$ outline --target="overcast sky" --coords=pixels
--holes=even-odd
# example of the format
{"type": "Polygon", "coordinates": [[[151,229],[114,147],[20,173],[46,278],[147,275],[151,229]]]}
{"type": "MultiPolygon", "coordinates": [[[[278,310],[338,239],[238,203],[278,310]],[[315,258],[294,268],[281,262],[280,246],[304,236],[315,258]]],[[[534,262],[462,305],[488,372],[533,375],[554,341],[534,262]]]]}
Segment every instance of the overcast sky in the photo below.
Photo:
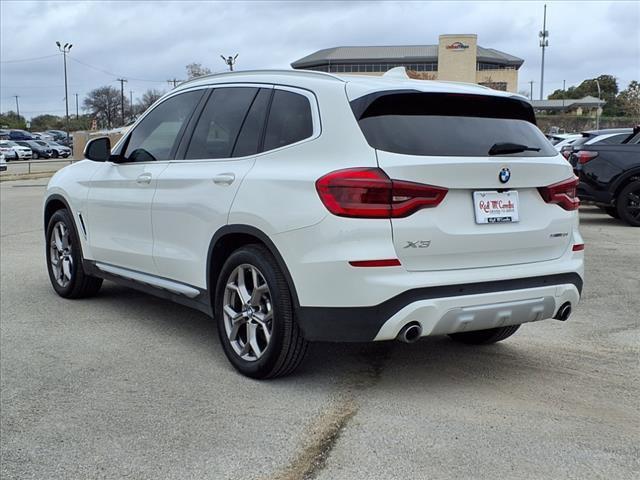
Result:
{"type": "MultiPolygon", "coordinates": [[[[134,99],[150,88],[168,90],[168,78],[185,79],[185,64],[197,61],[217,72],[226,68],[219,56],[238,53],[237,69],[288,68],[291,62],[322,48],[344,45],[436,44],[441,33],[477,33],[479,45],[504,51],[526,60],[519,73],[519,91],[529,91],[529,81],[534,80],[534,98],[538,97],[541,50],[538,45],[538,31],[542,29],[543,2],[342,2],[186,2],[32,2],[3,0],[0,4],[0,83],[1,111],[15,110],[15,95],[19,95],[20,111],[28,118],[43,113],[64,114],[63,58],[57,53],[56,40],[74,44],[68,61],[70,113],[75,113],[75,92],[82,98],[91,89],[104,85],[119,87],[116,77],[129,78],[125,91],[133,90],[134,99]]],[[[640,80],[640,2],[548,2],[547,25],[550,35],[546,56],[545,95],[562,86],[563,79],[569,86],[601,74],[614,74],[622,89],[633,79],[640,80]]]]}

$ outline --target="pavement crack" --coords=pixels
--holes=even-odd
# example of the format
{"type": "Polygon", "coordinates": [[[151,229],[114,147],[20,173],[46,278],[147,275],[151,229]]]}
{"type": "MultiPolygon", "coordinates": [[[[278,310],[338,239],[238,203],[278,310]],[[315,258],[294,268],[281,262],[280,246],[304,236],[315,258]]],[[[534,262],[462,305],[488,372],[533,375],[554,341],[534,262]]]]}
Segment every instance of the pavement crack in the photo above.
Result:
{"type": "Polygon", "coordinates": [[[290,463],[282,470],[269,479],[274,480],[313,480],[325,466],[334,447],[342,432],[357,413],[360,407],[358,400],[358,396],[378,382],[381,376],[390,353],[390,347],[386,345],[366,345],[359,356],[364,364],[346,376],[335,398],[308,428],[309,433],[306,441],[290,463]]]}

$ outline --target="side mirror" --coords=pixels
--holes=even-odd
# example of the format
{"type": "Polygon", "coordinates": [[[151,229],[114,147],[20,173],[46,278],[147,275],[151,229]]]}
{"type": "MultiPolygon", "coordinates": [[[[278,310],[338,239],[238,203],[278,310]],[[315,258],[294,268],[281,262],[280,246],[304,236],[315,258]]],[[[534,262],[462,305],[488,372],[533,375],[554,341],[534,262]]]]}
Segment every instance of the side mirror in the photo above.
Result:
{"type": "Polygon", "coordinates": [[[84,152],[84,156],[85,158],[93,161],[104,162],[109,160],[111,155],[111,148],[110,139],[107,137],[100,137],[91,140],[86,144],[84,152]]]}

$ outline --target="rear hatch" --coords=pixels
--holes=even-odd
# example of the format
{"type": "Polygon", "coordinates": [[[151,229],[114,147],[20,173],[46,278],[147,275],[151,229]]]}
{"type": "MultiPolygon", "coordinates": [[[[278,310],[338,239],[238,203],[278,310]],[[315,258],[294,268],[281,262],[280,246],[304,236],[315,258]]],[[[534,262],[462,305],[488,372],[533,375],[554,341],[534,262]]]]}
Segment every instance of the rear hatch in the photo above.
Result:
{"type": "MultiPolygon", "coordinates": [[[[560,257],[569,246],[578,201],[560,198],[554,189],[552,199],[544,188],[564,181],[575,182],[571,169],[536,126],[531,105],[515,97],[405,91],[387,91],[368,95],[350,102],[368,143],[376,150],[379,167],[392,179],[447,188],[445,198],[436,206],[421,209],[403,218],[391,218],[394,245],[399,260],[410,271],[441,270],[509,265],[546,261],[560,257]]],[[[568,191],[569,198],[574,196],[575,184],[568,191]]]]}

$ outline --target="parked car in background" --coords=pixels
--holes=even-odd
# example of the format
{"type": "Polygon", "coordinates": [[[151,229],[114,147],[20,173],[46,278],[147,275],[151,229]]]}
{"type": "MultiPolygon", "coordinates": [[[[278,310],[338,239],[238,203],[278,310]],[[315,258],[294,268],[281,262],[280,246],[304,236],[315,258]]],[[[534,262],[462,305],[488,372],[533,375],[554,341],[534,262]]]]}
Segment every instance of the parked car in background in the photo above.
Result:
{"type": "Polygon", "coordinates": [[[594,203],[614,218],[618,218],[633,226],[640,226],[640,128],[636,128],[621,144],[608,144],[604,142],[582,146],[570,156],[569,160],[580,180],[577,191],[580,199],[585,201],[594,203]]]}
{"type": "Polygon", "coordinates": [[[15,129],[9,131],[9,139],[13,141],[18,141],[33,140],[34,138],[31,134],[31,133],[24,130],[19,130],[15,129]]]}
{"type": "Polygon", "coordinates": [[[51,149],[53,154],[53,158],[65,158],[69,157],[72,153],[71,148],[60,144],[54,141],[41,141],[51,149]]]}
{"type": "Polygon", "coordinates": [[[8,140],[9,138],[9,132],[8,130],[0,129],[0,140],[8,140]]]}
{"type": "Polygon", "coordinates": [[[54,137],[51,135],[45,132],[33,132],[32,135],[35,139],[45,141],[54,141],[54,137]]]}
{"type": "MultiPolygon", "coordinates": [[[[546,136],[553,146],[564,140],[568,138],[573,136],[574,134],[571,134],[563,133],[561,134],[547,134],[546,136]]],[[[579,135],[580,134],[575,134],[575,135],[579,135]]]]}
{"type": "Polygon", "coordinates": [[[0,141],[0,150],[2,150],[7,160],[23,160],[32,158],[32,151],[30,147],[26,147],[17,143],[13,141],[6,140],[4,141],[0,141]]]}
{"type": "Polygon", "coordinates": [[[216,318],[222,348],[235,368],[251,377],[268,378],[291,373],[302,360],[309,341],[416,341],[422,336],[445,335],[465,344],[488,344],[504,340],[528,322],[554,318],[565,321],[579,301],[583,283],[584,244],[579,231],[575,175],[535,124],[535,114],[529,102],[508,93],[472,85],[393,78],[381,79],[293,70],[231,73],[201,77],[182,84],[161,99],[111,148],[109,137],[93,138],[85,148],[86,160],[60,169],[48,184],[43,215],[48,273],[54,290],[65,299],[97,295],[104,277],[202,310],[216,318]]]}
{"type": "Polygon", "coordinates": [[[617,129],[609,129],[586,131],[581,133],[581,138],[576,139],[572,144],[561,147],[560,152],[567,160],[577,148],[583,145],[593,145],[602,143],[607,144],[618,144],[622,142],[633,132],[633,128],[621,128],[617,129]]]}
{"type": "Polygon", "coordinates": [[[21,145],[30,148],[32,151],[32,159],[44,158],[43,159],[51,158],[53,154],[52,150],[43,142],[39,143],[38,141],[34,140],[27,140],[25,141],[21,141],[15,142],[21,145]]]}
{"type": "Polygon", "coordinates": [[[44,132],[52,136],[54,141],[63,145],[70,147],[72,147],[72,136],[68,136],[66,131],[59,130],[48,130],[44,132]]]}
{"type": "Polygon", "coordinates": [[[7,170],[7,166],[5,156],[3,153],[0,153],[0,171],[5,171],[7,170]]]}
{"type": "Polygon", "coordinates": [[[570,134],[572,135],[567,135],[566,138],[562,139],[556,143],[555,142],[554,147],[559,153],[563,147],[572,145],[574,143],[579,139],[582,138],[582,134],[570,134]]]}

